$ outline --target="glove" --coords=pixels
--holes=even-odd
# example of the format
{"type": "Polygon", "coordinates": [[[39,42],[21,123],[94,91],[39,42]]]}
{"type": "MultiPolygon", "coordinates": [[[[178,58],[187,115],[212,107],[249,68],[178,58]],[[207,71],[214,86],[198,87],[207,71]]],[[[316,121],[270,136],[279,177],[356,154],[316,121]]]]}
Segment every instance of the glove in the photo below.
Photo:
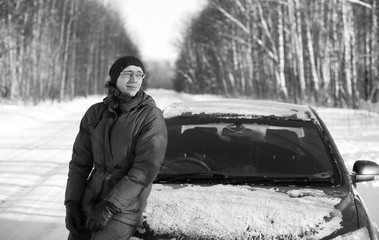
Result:
{"type": "Polygon", "coordinates": [[[94,232],[98,231],[104,228],[104,227],[113,216],[120,212],[120,210],[114,206],[114,205],[107,201],[102,201],[97,205],[92,213],[91,213],[86,222],[86,227],[89,231],[94,232]]]}
{"type": "Polygon", "coordinates": [[[66,203],[66,214],[65,221],[66,227],[73,236],[79,236],[82,229],[81,223],[82,219],[82,212],[79,203],[73,201],[69,201],[71,202],[66,203]]]}

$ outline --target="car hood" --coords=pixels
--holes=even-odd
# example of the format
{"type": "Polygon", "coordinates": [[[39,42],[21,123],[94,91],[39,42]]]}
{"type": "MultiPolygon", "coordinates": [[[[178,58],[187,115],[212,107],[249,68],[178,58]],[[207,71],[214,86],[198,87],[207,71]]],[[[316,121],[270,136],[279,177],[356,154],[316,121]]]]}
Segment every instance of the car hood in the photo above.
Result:
{"type": "Polygon", "coordinates": [[[154,184],[144,214],[145,222],[143,232],[148,235],[170,239],[180,238],[201,239],[254,239],[258,237],[264,239],[321,239],[331,235],[342,234],[357,229],[356,219],[346,221],[346,217],[356,216],[352,195],[348,191],[326,190],[305,188],[277,187],[268,188],[247,186],[221,185],[154,184]]]}

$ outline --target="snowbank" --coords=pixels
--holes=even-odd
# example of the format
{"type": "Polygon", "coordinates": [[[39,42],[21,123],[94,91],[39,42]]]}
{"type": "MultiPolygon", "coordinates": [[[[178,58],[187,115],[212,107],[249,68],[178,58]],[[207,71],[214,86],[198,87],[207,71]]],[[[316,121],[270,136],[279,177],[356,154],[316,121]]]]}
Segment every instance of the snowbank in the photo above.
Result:
{"type": "Polygon", "coordinates": [[[379,114],[377,113],[371,112],[364,110],[343,109],[339,108],[317,108],[316,110],[327,126],[334,138],[355,138],[365,136],[379,135],[379,114]]]}
{"type": "MultiPolygon", "coordinates": [[[[104,96],[97,95],[85,98],[83,97],[77,98],[72,101],[58,102],[47,101],[37,105],[18,105],[0,104],[0,130],[2,133],[7,132],[21,131],[26,128],[32,127],[42,122],[58,120],[71,114],[78,113],[83,114],[93,104],[102,100],[104,96]]],[[[333,136],[340,137],[348,137],[360,135],[371,135],[379,133],[379,114],[362,110],[321,108],[315,108],[331,131],[333,136]]],[[[223,97],[212,95],[195,95],[175,92],[171,90],[159,89],[149,89],[145,91],[154,98],[158,107],[162,109],[175,102],[210,100],[218,100],[223,97]]]]}
{"type": "Polygon", "coordinates": [[[83,97],[74,99],[73,101],[59,102],[48,101],[41,103],[37,105],[18,105],[0,104],[0,131],[2,134],[7,133],[13,134],[15,132],[19,132],[25,129],[30,128],[47,121],[58,121],[62,118],[67,118],[71,114],[77,113],[79,112],[84,114],[87,108],[91,106],[94,103],[102,100],[103,96],[91,96],[86,98],[83,97]]]}
{"type": "MultiPolygon", "coordinates": [[[[47,121],[58,121],[62,118],[66,118],[71,115],[76,115],[75,117],[77,120],[77,115],[82,116],[89,107],[94,103],[102,101],[105,96],[95,95],[96,96],[82,97],[77,98],[72,101],[68,101],[58,102],[48,101],[35,105],[20,105],[0,104],[0,131],[2,134],[12,134],[37,125],[47,121]]],[[[167,106],[175,102],[181,102],[189,100],[210,100],[219,99],[222,97],[211,95],[193,95],[182,93],[178,93],[171,90],[159,89],[153,89],[145,91],[154,98],[158,107],[162,109],[167,106]]]]}

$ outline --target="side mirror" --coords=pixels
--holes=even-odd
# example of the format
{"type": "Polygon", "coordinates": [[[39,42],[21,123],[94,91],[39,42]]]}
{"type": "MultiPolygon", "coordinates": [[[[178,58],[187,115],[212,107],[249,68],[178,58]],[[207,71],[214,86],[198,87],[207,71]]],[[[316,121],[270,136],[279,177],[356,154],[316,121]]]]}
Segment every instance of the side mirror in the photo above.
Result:
{"type": "Polygon", "coordinates": [[[355,174],[355,182],[358,182],[371,181],[375,179],[375,177],[379,177],[379,165],[373,161],[359,160],[355,162],[353,167],[353,171],[355,174]]]}

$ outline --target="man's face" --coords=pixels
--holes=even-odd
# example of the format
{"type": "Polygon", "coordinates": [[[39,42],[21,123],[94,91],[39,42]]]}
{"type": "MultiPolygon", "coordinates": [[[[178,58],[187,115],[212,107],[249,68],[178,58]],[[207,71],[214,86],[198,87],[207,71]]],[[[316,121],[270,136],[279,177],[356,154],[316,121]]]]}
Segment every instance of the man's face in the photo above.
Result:
{"type": "Polygon", "coordinates": [[[140,66],[130,65],[124,69],[120,74],[117,80],[116,85],[117,89],[122,92],[132,97],[134,97],[140,89],[141,87],[144,76],[143,72],[140,66]]]}

